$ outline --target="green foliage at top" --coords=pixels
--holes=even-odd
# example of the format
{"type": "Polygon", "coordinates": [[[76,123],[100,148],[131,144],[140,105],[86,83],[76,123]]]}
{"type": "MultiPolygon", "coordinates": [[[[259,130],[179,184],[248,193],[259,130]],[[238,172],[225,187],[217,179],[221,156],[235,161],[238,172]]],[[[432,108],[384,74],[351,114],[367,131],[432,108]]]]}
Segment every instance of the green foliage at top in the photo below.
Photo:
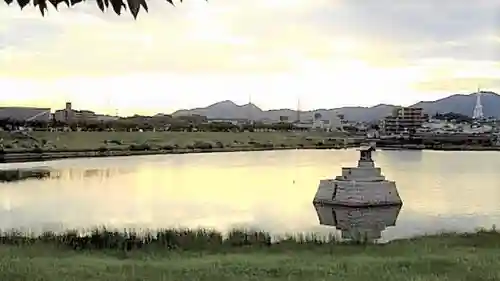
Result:
{"type": "MultiPolygon", "coordinates": [[[[99,9],[104,12],[106,10],[111,7],[114,12],[118,15],[121,15],[122,11],[126,10],[127,7],[135,19],[142,7],[147,13],[148,7],[146,0],[126,0],[126,2],[119,0],[96,0],[96,3],[99,9]]],[[[24,0],[16,0],[17,3],[22,9],[31,3],[36,7],[38,7],[42,15],[45,15],[45,13],[49,4],[53,6],[58,9],[59,4],[63,3],[70,7],[74,5],[87,0],[24,0]]],[[[12,4],[15,0],[4,0],[8,5],[12,4]]],[[[173,0],[165,0],[169,3],[174,6],[175,5],[173,0]]],[[[178,0],[182,3],[184,0],[178,0]]]]}

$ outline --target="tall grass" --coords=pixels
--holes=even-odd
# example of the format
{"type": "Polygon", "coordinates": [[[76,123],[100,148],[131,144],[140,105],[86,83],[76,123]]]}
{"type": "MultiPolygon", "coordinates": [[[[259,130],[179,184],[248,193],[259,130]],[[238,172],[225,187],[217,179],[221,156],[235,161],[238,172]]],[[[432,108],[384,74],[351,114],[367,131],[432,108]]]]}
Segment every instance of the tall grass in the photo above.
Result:
{"type": "Polygon", "coordinates": [[[0,244],[9,245],[31,245],[39,243],[48,243],[77,250],[122,250],[129,251],[147,248],[154,249],[195,251],[200,250],[217,250],[246,247],[268,247],[286,244],[302,245],[307,244],[313,244],[317,245],[339,243],[333,235],[325,237],[313,234],[307,234],[287,235],[282,237],[274,236],[267,232],[241,229],[233,229],[225,235],[218,231],[209,229],[163,229],[156,231],[138,231],[127,229],[122,231],[112,230],[103,227],[85,231],[71,230],[63,233],[47,232],[37,235],[13,230],[4,232],[0,236],[0,244]]]}
{"type": "MultiPolygon", "coordinates": [[[[25,246],[45,244],[76,250],[110,250],[127,251],[141,250],[186,251],[209,251],[222,252],[237,249],[257,249],[268,248],[289,250],[296,249],[310,249],[318,247],[324,248],[327,246],[336,247],[340,245],[368,245],[373,243],[365,238],[357,241],[344,242],[340,241],[332,234],[324,236],[313,233],[305,234],[293,234],[282,236],[274,236],[267,232],[255,230],[233,229],[224,235],[219,231],[208,229],[163,229],[156,231],[110,230],[103,227],[84,231],[71,230],[63,233],[45,232],[38,235],[13,230],[0,233],[0,244],[5,245],[25,246]]],[[[493,247],[500,247],[500,233],[495,229],[489,230],[483,229],[473,233],[448,233],[396,241],[392,243],[404,243],[411,244],[423,239],[434,245],[440,245],[444,243],[450,246],[457,245],[480,247],[486,245],[493,247]]]]}

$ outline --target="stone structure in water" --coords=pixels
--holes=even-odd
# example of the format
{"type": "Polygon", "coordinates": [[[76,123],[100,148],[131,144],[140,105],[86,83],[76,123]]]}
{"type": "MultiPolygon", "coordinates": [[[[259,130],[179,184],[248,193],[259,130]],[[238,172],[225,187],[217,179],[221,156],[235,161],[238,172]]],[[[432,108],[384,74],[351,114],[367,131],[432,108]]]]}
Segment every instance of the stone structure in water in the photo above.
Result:
{"type": "Polygon", "coordinates": [[[402,205],[371,207],[357,208],[341,206],[327,205],[315,205],[316,210],[320,224],[323,225],[333,226],[341,232],[341,239],[346,239],[354,241],[363,241],[367,242],[380,239],[382,238],[382,232],[388,227],[395,226],[402,205]]]}
{"type": "Polygon", "coordinates": [[[402,201],[399,194],[394,181],[387,181],[381,172],[381,168],[375,167],[372,157],[372,152],[375,147],[367,145],[360,148],[360,157],[357,167],[342,167],[342,176],[338,176],[334,179],[329,179],[321,180],[317,191],[314,198],[313,203],[359,207],[402,205],[402,201]]]}

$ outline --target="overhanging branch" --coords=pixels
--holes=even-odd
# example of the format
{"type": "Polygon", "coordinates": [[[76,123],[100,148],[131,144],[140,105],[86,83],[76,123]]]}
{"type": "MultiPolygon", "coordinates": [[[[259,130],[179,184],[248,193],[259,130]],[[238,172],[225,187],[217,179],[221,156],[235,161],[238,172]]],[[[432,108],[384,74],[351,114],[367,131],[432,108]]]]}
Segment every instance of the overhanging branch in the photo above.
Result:
{"type": "MultiPolygon", "coordinates": [[[[135,19],[136,19],[141,7],[147,12],[148,8],[146,0],[95,0],[98,7],[103,12],[109,8],[110,6],[117,15],[121,15],[122,11],[126,11],[127,7],[135,19]]],[[[17,2],[22,9],[31,3],[36,7],[38,7],[42,15],[45,15],[47,8],[48,3],[55,7],[57,11],[59,4],[64,3],[69,7],[79,3],[87,1],[88,0],[15,0],[3,0],[9,5],[13,3],[13,2],[17,2]]],[[[169,3],[174,6],[175,5],[173,0],[165,0],[169,3]]],[[[184,0],[180,0],[181,4],[184,0]]]]}

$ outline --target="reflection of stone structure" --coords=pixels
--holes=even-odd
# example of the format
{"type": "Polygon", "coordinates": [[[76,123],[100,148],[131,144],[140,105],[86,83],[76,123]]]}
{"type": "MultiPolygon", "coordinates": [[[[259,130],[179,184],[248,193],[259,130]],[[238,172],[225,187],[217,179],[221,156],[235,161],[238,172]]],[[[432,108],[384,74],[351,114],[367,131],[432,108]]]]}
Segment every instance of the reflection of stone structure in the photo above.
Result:
{"type": "Polygon", "coordinates": [[[379,239],[381,238],[381,234],[388,226],[395,226],[397,218],[401,209],[401,205],[397,206],[374,207],[364,208],[357,208],[337,206],[319,205],[314,205],[321,225],[325,225],[334,226],[341,231],[343,239],[348,239],[356,241],[369,241],[379,239]]]}
{"type": "Polygon", "coordinates": [[[374,149],[371,145],[360,149],[360,157],[357,167],[342,168],[342,176],[338,176],[334,179],[321,180],[313,201],[315,203],[341,205],[354,207],[369,206],[401,205],[402,201],[396,187],[395,182],[386,180],[382,174],[380,168],[375,167],[371,154],[374,149]]]}

